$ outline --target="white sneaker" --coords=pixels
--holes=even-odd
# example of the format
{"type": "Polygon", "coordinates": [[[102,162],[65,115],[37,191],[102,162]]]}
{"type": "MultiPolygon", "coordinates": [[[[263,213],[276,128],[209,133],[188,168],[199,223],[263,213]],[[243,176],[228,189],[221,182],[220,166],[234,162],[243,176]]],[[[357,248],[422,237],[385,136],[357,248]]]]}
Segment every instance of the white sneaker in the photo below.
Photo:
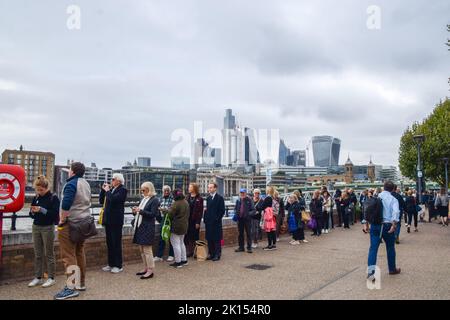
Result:
{"type": "Polygon", "coordinates": [[[257,243],[253,243],[252,246],[253,250],[254,249],[258,248],[258,244],[257,243]]]}
{"type": "Polygon", "coordinates": [[[308,243],[310,241],[307,241],[306,239],[301,241],[304,243],[308,243]]]}
{"type": "Polygon", "coordinates": [[[280,240],[280,238],[276,238],[278,239],[275,241],[279,242],[280,240]]]}
{"type": "Polygon", "coordinates": [[[153,259],[154,262],[158,262],[163,261],[163,259],[159,257],[155,256],[153,259]]]}
{"type": "Polygon", "coordinates": [[[321,233],[323,233],[321,234],[325,233],[325,229],[322,229],[321,233]]]}
{"type": "Polygon", "coordinates": [[[299,241],[295,241],[290,244],[292,245],[298,245],[301,243],[299,241]]]}
{"type": "Polygon", "coordinates": [[[111,269],[111,273],[117,274],[121,272],[123,272],[123,268],[119,268],[115,267],[111,269]]]}
{"type": "Polygon", "coordinates": [[[44,282],[41,279],[35,278],[28,284],[28,287],[34,287],[38,285],[40,285],[44,282]]]}
{"type": "Polygon", "coordinates": [[[56,280],[52,279],[53,278],[48,278],[46,282],[42,285],[43,288],[47,288],[53,286],[55,283],[56,285],[56,280]]]}
{"type": "Polygon", "coordinates": [[[174,261],[174,257],[170,256],[167,258],[167,262],[171,262],[174,261]]]}
{"type": "Polygon", "coordinates": [[[75,290],[80,291],[86,291],[86,286],[77,286],[76,285],[75,290]]]}
{"type": "Polygon", "coordinates": [[[329,233],[329,230],[327,229],[326,228],[324,233],[327,234],[329,233]]]}
{"type": "Polygon", "coordinates": [[[109,272],[113,269],[109,266],[106,266],[101,269],[105,272],[109,272]]]}
{"type": "Polygon", "coordinates": [[[297,240],[292,240],[288,243],[292,244],[297,240]]]}

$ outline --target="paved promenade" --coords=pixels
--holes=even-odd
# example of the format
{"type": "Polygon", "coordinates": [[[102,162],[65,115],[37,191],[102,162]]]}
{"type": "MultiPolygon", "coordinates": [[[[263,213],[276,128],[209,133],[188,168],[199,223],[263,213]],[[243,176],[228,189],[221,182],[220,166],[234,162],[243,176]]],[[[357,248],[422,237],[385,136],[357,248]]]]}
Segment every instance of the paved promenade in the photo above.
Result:
{"type": "MultiPolygon", "coordinates": [[[[380,247],[378,264],[382,271],[381,290],[368,290],[366,286],[366,266],[369,237],[362,232],[359,224],[348,230],[337,228],[330,233],[319,238],[307,236],[310,243],[297,246],[288,245],[290,238],[284,236],[279,243],[277,251],[265,252],[260,247],[251,254],[234,252],[234,248],[225,248],[220,262],[200,262],[189,260],[189,266],[181,269],[174,269],[165,262],[157,262],[156,267],[155,278],[147,280],[139,280],[134,274],[142,267],[138,264],[125,265],[125,271],[117,275],[96,270],[90,270],[87,275],[88,290],[80,295],[79,299],[311,299],[315,300],[322,299],[450,299],[450,227],[444,228],[435,222],[419,224],[419,232],[407,234],[406,229],[402,226],[401,244],[397,246],[397,261],[403,272],[396,276],[388,276],[386,254],[384,243],[380,247]],[[252,264],[260,264],[270,266],[267,270],[252,270],[245,267],[252,264]]],[[[64,277],[59,276],[57,285],[49,289],[35,288],[27,288],[27,282],[20,282],[0,287],[0,299],[52,299],[55,292],[63,285],[64,277]]]]}

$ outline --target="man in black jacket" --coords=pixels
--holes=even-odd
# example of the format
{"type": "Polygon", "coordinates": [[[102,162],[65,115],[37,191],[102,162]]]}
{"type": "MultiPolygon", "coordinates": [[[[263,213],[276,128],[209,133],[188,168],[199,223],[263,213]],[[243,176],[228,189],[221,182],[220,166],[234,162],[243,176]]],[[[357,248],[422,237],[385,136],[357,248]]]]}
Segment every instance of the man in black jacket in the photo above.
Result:
{"type": "Polygon", "coordinates": [[[401,193],[400,188],[397,187],[397,185],[394,185],[394,191],[392,192],[391,193],[394,198],[396,198],[399,204],[399,208],[400,212],[399,217],[399,222],[396,229],[395,234],[396,232],[396,244],[400,244],[399,237],[401,226],[402,216],[406,210],[406,204],[403,198],[400,193],[401,193]]]}
{"type": "Polygon", "coordinates": [[[205,237],[208,242],[209,256],[206,260],[218,261],[221,257],[221,241],[223,236],[222,223],[222,219],[225,213],[225,204],[224,199],[221,195],[217,194],[217,183],[212,183],[208,185],[208,189],[209,195],[207,199],[207,204],[204,215],[205,231],[205,237]]]}
{"type": "Polygon", "coordinates": [[[237,252],[244,252],[244,230],[247,236],[247,252],[252,254],[251,222],[252,218],[256,213],[253,201],[247,194],[247,189],[240,189],[240,199],[236,200],[235,213],[238,217],[238,226],[239,234],[238,238],[239,248],[234,251],[237,252]]]}
{"type": "Polygon", "coordinates": [[[108,265],[101,269],[106,272],[118,273],[123,271],[122,265],[123,261],[122,256],[122,232],[124,221],[124,207],[127,196],[127,189],[123,186],[124,182],[123,174],[114,174],[112,179],[111,186],[106,183],[103,186],[99,198],[99,202],[104,205],[103,224],[105,228],[106,238],[108,253],[108,265]]]}

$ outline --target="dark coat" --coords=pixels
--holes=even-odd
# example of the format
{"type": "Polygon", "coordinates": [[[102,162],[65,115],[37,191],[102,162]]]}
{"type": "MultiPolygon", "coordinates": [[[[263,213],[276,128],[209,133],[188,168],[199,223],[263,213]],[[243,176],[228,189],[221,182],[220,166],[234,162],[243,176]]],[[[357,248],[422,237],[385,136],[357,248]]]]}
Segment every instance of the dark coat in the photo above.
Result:
{"type": "Polygon", "coordinates": [[[322,213],[323,203],[322,199],[312,199],[310,203],[310,211],[312,216],[318,218],[318,217],[322,217],[323,211],[322,213]]]}
{"type": "Polygon", "coordinates": [[[300,203],[297,201],[292,204],[288,203],[287,202],[285,209],[287,210],[288,214],[287,216],[289,221],[291,215],[294,215],[295,219],[297,225],[301,228],[303,227],[303,223],[301,219],[301,213],[302,211],[300,203]]]}
{"type": "Polygon", "coordinates": [[[147,203],[144,209],[139,212],[138,214],[142,215],[142,220],[141,224],[137,229],[134,235],[133,239],[133,243],[140,245],[147,245],[145,246],[153,245],[155,237],[155,223],[156,217],[160,215],[159,206],[159,199],[154,195],[147,203]]]}
{"type": "Polygon", "coordinates": [[[190,210],[188,202],[184,198],[181,200],[175,201],[172,205],[168,212],[169,217],[171,220],[171,232],[177,235],[185,235],[188,230],[188,226],[190,210]]]}
{"type": "Polygon", "coordinates": [[[257,211],[264,212],[265,209],[271,207],[272,207],[273,203],[272,198],[271,196],[267,196],[262,202],[259,202],[256,208],[257,211]]]}
{"type": "Polygon", "coordinates": [[[193,204],[194,205],[190,206],[190,211],[189,224],[195,225],[196,224],[201,224],[201,221],[203,217],[204,202],[203,198],[199,195],[197,195],[194,200],[193,198],[192,200],[189,194],[186,199],[190,204],[193,199],[193,204]]]}
{"type": "Polygon", "coordinates": [[[392,196],[396,198],[399,203],[399,207],[400,213],[399,217],[402,217],[403,214],[406,210],[406,205],[404,200],[402,196],[399,194],[395,192],[391,192],[392,196]]]}
{"type": "Polygon", "coordinates": [[[33,223],[34,225],[45,226],[55,225],[59,223],[59,212],[60,202],[57,196],[53,194],[49,191],[43,196],[36,195],[32,201],[32,206],[41,206],[41,212],[36,213],[32,213],[30,208],[29,216],[34,220],[33,223]]]}
{"type": "Polygon", "coordinates": [[[219,241],[223,238],[222,229],[222,219],[225,213],[225,205],[224,198],[220,195],[216,193],[216,194],[213,200],[211,196],[208,196],[207,201],[207,206],[206,211],[204,215],[205,231],[205,236],[206,240],[211,241],[219,241]]]}
{"type": "Polygon", "coordinates": [[[114,191],[115,192],[110,191],[106,192],[102,189],[99,196],[99,201],[102,206],[106,198],[103,220],[103,225],[124,225],[125,202],[127,197],[127,189],[120,184],[114,191]]]}
{"type": "Polygon", "coordinates": [[[246,220],[244,219],[249,219],[254,216],[256,212],[253,201],[250,197],[246,196],[243,201],[245,202],[244,207],[245,208],[244,212],[241,212],[241,207],[242,199],[240,198],[236,201],[235,210],[236,215],[241,219],[246,220]]]}

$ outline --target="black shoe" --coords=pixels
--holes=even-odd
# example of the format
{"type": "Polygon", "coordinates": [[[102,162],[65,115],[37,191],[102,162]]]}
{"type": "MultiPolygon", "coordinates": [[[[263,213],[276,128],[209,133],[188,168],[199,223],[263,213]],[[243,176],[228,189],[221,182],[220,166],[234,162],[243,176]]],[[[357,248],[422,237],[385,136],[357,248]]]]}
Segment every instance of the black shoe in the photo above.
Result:
{"type": "Polygon", "coordinates": [[[268,251],[272,250],[272,246],[267,246],[263,248],[264,251],[268,251]]]}
{"type": "Polygon", "coordinates": [[[410,233],[410,226],[408,226],[407,229],[407,233],[410,233]]]}
{"type": "Polygon", "coordinates": [[[188,261],[186,260],[187,261],[182,261],[179,263],[183,266],[187,266],[188,265],[188,261]]]}
{"type": "Polygon", "coordinates": [[[237,252],[244,252],[245,251],[244,248],[238,248],[234,251],[237,252]]]}
{"type": "Polygon", "coordinates": [[[136,273],[136,276],[141,276],[147,273],[146,271],[144,272],[140,272],[136,273]]]}
{"type": "Polygon", "coordinates": [[[206,260],[210,261],[211,260],[214,258],[210,256],[208,256],[206,260]]]}
{"type": "Polygon", "coordinates": [[[272,250],[277,250],[277,249],[276,245],[273,245],[271,249],[272,250]]]}
{"type": "Polygon", "coordinates": [[[140,279],[149,279],[154,277],[154,273],[150,274],[151,275],[144,277],[146,276],[141,276],[140,279]]]}
{"type": "Polygon", "coordinates": [[[250,248],[251,249],[247,249],[247,253],[253,253],[252,249],[250,248]]]}
{"type": "Polygon", "coordinates": [[[168,266],[176,267],[174,268],[179,268],[183,267],[183,265],[180,261],[179,263],[177,262],[171,264],[168,266]]]}
{"type": "Polygon", "coordinates": [[[213,262],[218,261],[220,260],[220,257],[215,257],[211,259],[213,260],[211,261],[215,261],[213,262]]]}

